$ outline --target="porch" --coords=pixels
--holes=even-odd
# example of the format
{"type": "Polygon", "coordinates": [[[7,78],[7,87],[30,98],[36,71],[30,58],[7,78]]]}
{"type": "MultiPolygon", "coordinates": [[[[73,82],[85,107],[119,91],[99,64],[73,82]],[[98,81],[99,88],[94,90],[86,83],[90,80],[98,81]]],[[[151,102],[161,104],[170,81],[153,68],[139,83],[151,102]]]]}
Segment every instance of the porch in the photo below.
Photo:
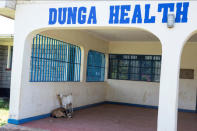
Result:
{"type": "MultiPolygon", "coordinates": [[[[11,103],[10,118],[8,122],[14,124],[21,124],[24,120],[31,121],[29,118],[47,114],[59,106],[56,95],[60,93],[73,93],[73,106],[76,108],[106,101],[120,102],[154,107],[158,106],[159,100],[159,91],[161,87],[160,80],[161,57],[164,58],[162,52],[162,46],[158,38],[149,32],[139,29],[122,29],[83,29],[79,30],[61,29],[48,30],[38,33],[35,37],[34,33],[29,36],[25,45],[25,61],[30,61],[24,63],[23,76],[23,82],[25,83],[21,89],[23,95],[21,97],[21,106],[20,110],[21,114],[18,119],[14,119],[14,113],[16,108],[13,103],[17,99],[12,99],[11,103]],[[100,70],[91,66],[91,60],[96,59],[88,55],[93,52],[100,55],[101,60],[96,62],[100,64],[100,70]],[[93,73],[90,69],[94,68],[93,73]],[[58,57],[62,55],[67,57],[58,57]],[[53,40],[52,44],[49,42],[53,40]],[[68,67],[69,70],[65,71],[68,67]]],[[[74,118],[72,120],[62,119],[52,119],[50,118],[24,124],[24,126],[29,126],[35,128],[51,129],[84,130],[151,130],[157,130],[157,111],[158,110],[114,105],[104,105],[84,110],[76,111],[74,118]]],[[[178,108],[188,111],[195,112],[196,108],[196,61],[194,61],[197,49],[196,40],[197,36],[195,34],[187,43],[183,51],[181,61],[181,69],[188,69],[193,71],[190,78],[180,79],[179,99],[178,108]]],[[[179,130],[186,130],[186,128],[193,128],[195,131],[196,114],[188,114],[180,113],[179,124],[179,130]],[[183,125],[189,121],[189,125],[183,125]]],[[[172,109],[168,102],[162,115],[166,114],[166,111],[172,109]]],[[[171,58],[172,54],[167,60],[174,61],[175,58],[171,58]]],[[[171,81],[168,92],[172,90],[171,81]]],[[[165,103],[168,101],[165,93],[165,103]]],[[[170,65],[170,70],[174,71],[170,65]]],[[[13,97],[17,96],[13,92],[13,97]]],[[[180,70],[179,66],[175,67],[180,70]]]]}
{"type": "MultiPolygon", "coordinates": [[[[62,118],[54,119],[56,118],[48,118],[35,121],[27,123],[21,125],[23,129],[24,128],[30,128],[37,129],[37,128],[46,130],[55,131],[67,130],[70,131],[105,131],[121,131],[119,130],[126,131],[156,131],[157,127],[157,109],[146,108],[140,107],[121,105],[111,104],[104,104],[96,106],[80,110],[74,112],[74,116],[72,119],[62,118]]],[[[196,131],[197,127],[197,114],[193,113],[179,112],[178,116],[178,131],[196,131]]]]}

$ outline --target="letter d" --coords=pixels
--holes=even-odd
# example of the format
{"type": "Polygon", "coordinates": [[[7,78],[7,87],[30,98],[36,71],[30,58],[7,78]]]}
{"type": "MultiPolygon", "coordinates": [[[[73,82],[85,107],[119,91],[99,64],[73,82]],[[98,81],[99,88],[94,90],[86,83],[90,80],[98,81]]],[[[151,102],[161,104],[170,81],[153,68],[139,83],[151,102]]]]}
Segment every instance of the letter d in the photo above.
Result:
{"type": "Polygon", "coordinates": [[[57,9],[55,8],[50,8],[49,11],[49,25],[55,24],[57,21],[57,9]]]}

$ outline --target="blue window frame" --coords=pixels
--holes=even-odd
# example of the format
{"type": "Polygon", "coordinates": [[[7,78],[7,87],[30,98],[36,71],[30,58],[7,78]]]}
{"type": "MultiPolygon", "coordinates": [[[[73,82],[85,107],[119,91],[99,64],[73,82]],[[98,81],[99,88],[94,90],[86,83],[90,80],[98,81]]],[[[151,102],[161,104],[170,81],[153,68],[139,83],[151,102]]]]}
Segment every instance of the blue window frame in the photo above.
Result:
{"type": "Polygon", "coordinates": [[[33,38],[32,51],[31,62],[31,66],[30,81],[33,82],[68,82],[66,81],[76,82],[80,81],[80,76],[81,56],[81,51],[80,47],[58,40],[48,37],[41,35],[35,35],[37,36],[33,38]]]}
{"type": "Polygon", "coordinates": [[[87,68],[87,76],[86,81],[89,82],[102,82],[104,81],[105,67],[105,55],[102,53],[96,51],[90,50],[88,53],[87,68]]]}
{"type": "Polygon", "coordinates": [[[159,82],[160,80],[161,59],[161,56],[157,55],[123,55],[117,54],[119,55],[114,54],[110,54],[109,57],[109,67],[108,78],[111,79],[127,80],[142,81],[155,82],[159,82]]]}

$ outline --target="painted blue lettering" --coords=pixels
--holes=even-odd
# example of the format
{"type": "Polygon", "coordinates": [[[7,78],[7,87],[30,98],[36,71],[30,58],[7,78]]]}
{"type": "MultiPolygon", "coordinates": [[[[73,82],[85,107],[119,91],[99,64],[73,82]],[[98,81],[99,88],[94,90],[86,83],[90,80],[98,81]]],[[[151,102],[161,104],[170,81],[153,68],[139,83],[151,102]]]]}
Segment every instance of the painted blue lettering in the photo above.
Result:
{"type": "Polygon", "coordinates": [[[133,13],[132,23],[142,23],[141,9],[140,5],[135,5],[134,14],[133,13]]]}
{"type": "Polygon", "coordinates": [[[145,7],[145,16],[144,23],[155,23],[155,16],[151,16],[150,18],[150,4],[146,4],[145,7]]]}
{"type": "Polygon", "coordinates": [[[56,23],[57,21],[57,9],[55,8],[50,8],[49,11],[49,25],[52,25],[56,23]]]}
{"type": "Polygon", "coordinates": [[[78,23],[80,24],[84,24],[86,21],[86,15],[85,14],[87,11],[86,7],[80,7],[78,11],[78,23]]]}
{"type": "Polygon", "coordinates": [[[175,22],[178,23],[183,22],[181,23],[186,23],[188,18],[187,17],[188,12],[189,2],[185,2],[183,3],[177,3],[177,7],[176,16],[175,22]],[[183,6],[183,11],[182,9],[183,6]],[[182,15],[182,20],[181,18],[182,15]]]}
{"type": "Polygon", "coordinates": [[[120,20],[120,24],[128,24],[130,22],[130,18],[128,18],[128,12],[126,11],[130,11],[131,6],[129,5],[122,5],[121,8],[121,13],[120,20]]]}
{"type": "Polygon", "coordinates": [[[58,11],[58,20],[59,24],[65,24],[66,20],[66,16],[67,8],[59,8],[58,11]]]}
{"type": "Polygon", "coordinates": [[[174,3],[166,3],[162,4],[159,4],[158,7],[158,12],[161,12],[163,8],[163,14],[162,23],[167,23],[168,12],[169,8],[172,13],[174,10],[174,3]]]}
{"type": "Polygon", "coordinates": [[[92,6],[90,10],[90,12],[87,24],[97,24],[96,11],[96,10],[95,6],[92,6]]]}
{"type": "Polygon", "coordinates": [[[109,24],[118,24],[119,22],[119,18],[120,6],[110,6],[110,13],[109,24]]]}
{"type": "Polygon", "coordinates": [[[77,7],[72,7],[74,8],[70,7],[68,9],[68,15],[67,24],[76,24],[76,17],[77,11],[77,7]]]}

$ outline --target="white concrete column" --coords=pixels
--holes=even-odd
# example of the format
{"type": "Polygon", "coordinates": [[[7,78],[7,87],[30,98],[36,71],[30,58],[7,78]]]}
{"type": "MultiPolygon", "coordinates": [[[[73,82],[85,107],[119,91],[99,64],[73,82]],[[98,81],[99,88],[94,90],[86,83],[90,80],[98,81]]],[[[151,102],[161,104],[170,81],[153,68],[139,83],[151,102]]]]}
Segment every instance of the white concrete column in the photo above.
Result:
{"type": "Polygon", "coordinates": [[[9,44],[8,48],[8,52],[7,55],[8,53],[7,60],[7,69],[10,69],[11,67],[11,46],[9,44]]]}
{"type": "Polygon", "coordinates": [[[160,83],[159,102],[158,120],[157,127],[157,131],[176,131],[177,129],[177,119],[178,101],[179,81],[179,74],[180,66],[181,54],[183,43],[184,42],[179,39],[174,39],[169,38],[162,41],[162,59],[161,76],[160,83]]]}
{"type": "MultiPolygon", "coordinates": [[[[14,41],[15,45],[14,43],[13,56],[12,71],[11,76],[12,74],[11,81],[11,85],[10,102],[10,106],[9,115],[10,113],[9,119],[9,123],[11,118],[12,121],[12,119],[16,120],[20,119],[21,98],[22,90],[22,84],[24,81],[23,77],[27,77],[27,75],[24,75],[25,68],[28,68],[23,66],[27,63],[30,64],[26,60],[30,53],[31,49],[31,44],[32,38],[30,35],[27,39],[26,35],[19,31],[18,34],[16,33],[14,41]]],[[[16,124],[18,123],[13,123],[16,124]]]]}

